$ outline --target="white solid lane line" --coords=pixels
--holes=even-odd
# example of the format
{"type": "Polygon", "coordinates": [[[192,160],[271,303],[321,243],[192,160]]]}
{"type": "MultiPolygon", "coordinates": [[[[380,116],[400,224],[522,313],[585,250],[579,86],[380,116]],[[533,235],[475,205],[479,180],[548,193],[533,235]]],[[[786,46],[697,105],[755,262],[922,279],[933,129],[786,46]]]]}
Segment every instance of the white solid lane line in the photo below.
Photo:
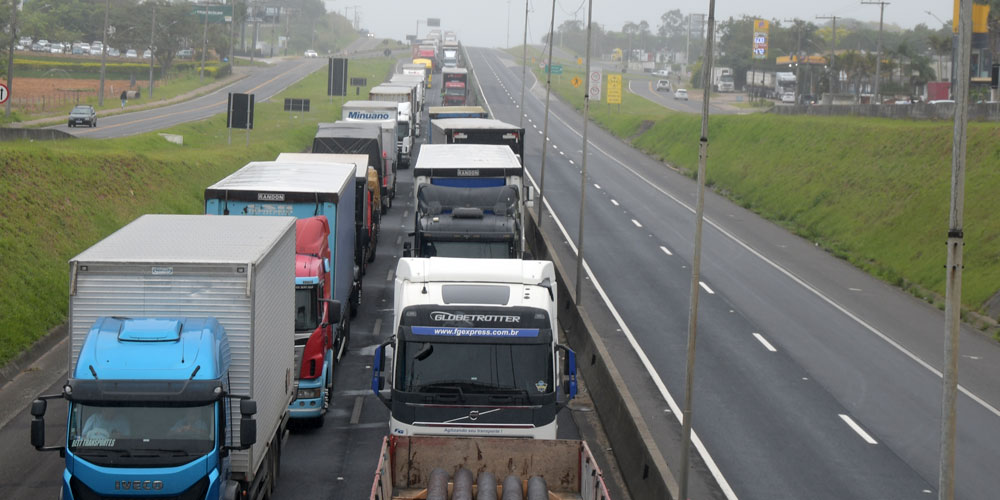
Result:
{"type": "Polygon", "coordinates": [[[856,423],[848,415],[844,414],[839,414],[839,417],[853,430],[864,440],[869,444],[874,445],[878,444],[876,440],[872,438],[869,434],[856,423]]]}
{"type": "Polygon", "coordinates": [[[664,246],[660,246],[660,248],[666,255],[671,256],[673,255],[671,251],[666,247],[664,246]]]}
{"type": "Polygon", "coordinates": [[[705,282],[701,281],[699,281],[699,285],[709,294],[715,294],[715,293],[705,282]]]}
{"type": "Polygon", "coordinates": [[[764,345],[765,348],[771,352],[776,352],[776,348],[774,348],[772,344],[765,339],[760,333],[754,332],[753,335],[760,343],[764,345]]]}
{"type": "Polygon", "coordinates": [[[620,206],[618,202],[614,199],[610,199],[611,203],[616,206],[620,206]]]}
{"type": "Polygon", "coordinates": [[[631,220],[636,227],[641,228],[643,227],[641,223],[634,219],[631,220]]]}

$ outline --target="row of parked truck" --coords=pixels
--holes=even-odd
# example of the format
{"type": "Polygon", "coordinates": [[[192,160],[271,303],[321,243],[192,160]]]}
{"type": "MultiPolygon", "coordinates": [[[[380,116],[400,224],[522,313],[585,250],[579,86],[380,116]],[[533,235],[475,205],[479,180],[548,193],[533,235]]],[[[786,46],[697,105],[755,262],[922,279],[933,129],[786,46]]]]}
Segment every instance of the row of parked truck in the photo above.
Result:
{"type": "Polygon", "coordinates": [[[267,498],[273,492],[290,419],[303,419],[321,426],[331,405],[336,368],[351,342],[351,320],[363,303],[362,278],[376,254],[381,218],[395,198],[397,169],[413,163],[415,214],[414,234],[395,270],[392,337],[375,349],[371,388],[389,410],[389,424],[370,498],[472,498],[544,491],[558,498],[608,498],[599,469],[584,441],[556,440],[556,414],[576,393],[575,354],[558,342],[555,271],[551,262],[531,260],[524,247],[524,218],[532,200],[524,179],[522,129],[488,118],[481,108],[428,107],[431,133],[415,159],[403,154],[421,124],[425,75],[400,75],[371,90],[368,101],[345,102],[340,121],[319,124],[310,153],[282,153],[273,161],[253,161],[204,189],[204,215],[143,215],[70,260],[68,379],[61,394],[42,396],[32,403],[31,443],[40,450],[57,450],[65,456],[62,498],[148,497],[185,498],[267,498]],[[49,399],[67,399],[70,411],[64,443],[46,446],[44,415],[49,399]],[[474,486],[468,479],[473,470],[480,476],[474,486]]]}

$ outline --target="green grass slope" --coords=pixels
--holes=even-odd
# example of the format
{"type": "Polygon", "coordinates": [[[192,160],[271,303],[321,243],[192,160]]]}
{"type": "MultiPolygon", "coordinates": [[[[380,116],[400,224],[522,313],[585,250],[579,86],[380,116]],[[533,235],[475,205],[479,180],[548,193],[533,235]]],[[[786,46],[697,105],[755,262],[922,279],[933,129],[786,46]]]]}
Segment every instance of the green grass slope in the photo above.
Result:
{"type": "MultiPolygon", "coordinates": [[[[76,140],[4,143],[0,151],[0,366],[67,318],[68,259],[143,213],[203,213],[203,189],[253,160],[273,160],[280,152],[308,150],[318,122],[339,119],[341,98],[332,101],[326,94],[326,67],[279,95],[255,106],[255,129],[251,132],[250,147],[245,146],[245,131],[233,130],[233,144],[228,146],[224,115],[167,130],[184,136],[184,146],[172,145],[154,133],[113,140],[76,140]],[[283,96],[311,97],[311,112],[292,114],[282,111],[283,96]]],[[[382,81],[391,69],[393,60],[353,60],[349,66],[350,76],[367,77],[372,84],[382,81]]]]}
{"type": "MultiPolygon", "coordinates": [[[[931,301],[944,294],[945,244],[949,212],[953,122],[947,121],[909,121],[854,117],[779,116],[768,113],[743,115],[713,115],[709,122],[709,153],[706,182],[719,193],[809,239],[872,274],[931,301]]],[[[969,127],[966,180],[963,304],[967,310],[988,314],[987,302],[1000,292],[1000,217],[997,212],[1000,188],[1000,126],[994,123],[972,123],[969,127]]],[[[701,115],[671,112],[625,90],[621,107],[592,102],[589,115],[602,127],[691,176],[697,169],[701,115]]],[[[560,78],[553,76],[553,92],[577,108],[582,110],[583,93],[568,82],[579,73],[570,70],[560,78]]]]}

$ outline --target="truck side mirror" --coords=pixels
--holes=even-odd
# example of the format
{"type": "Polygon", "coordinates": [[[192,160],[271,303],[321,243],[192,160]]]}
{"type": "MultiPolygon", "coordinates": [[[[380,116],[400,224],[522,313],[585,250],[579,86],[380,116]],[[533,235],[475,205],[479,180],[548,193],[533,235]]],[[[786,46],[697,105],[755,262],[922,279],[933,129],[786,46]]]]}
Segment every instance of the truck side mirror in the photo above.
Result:
{"type": "Polygon", "coordinates": [[[525,206],[529,208],[534,206],[535,199],[533,187],[529,185],[530,186],[525,186],[525,206]]]}
{"type": "Polygon", "coordinates": [[[375,351],[373,365],[372,390],[377,394],[384,389],[384,379],[382,375],[382,367],[384,366],[385,358],[384,346],[378,346],[375,351]]]}
{"type": "MultiPolygon", "coordinates": [[[[240,449],[247,449],[256,443],[257,436],[256,435],[256,421],[251,417],[244,415],[240,420],[240,449]]],[[[246,402],[241,400],[241,411],[242,409],[242,402],[246,402]]]]}
{"type": "Polygon", "coordinates": [[[30,414],[34,417],[40,418],[44,416],[47,408],[47,401],[41,399],[37,399],[32,402],[30,410],[30,414]]]}
{"type": "Polygon", "coordinates": [[[45,443],[45,426],[44,419],[40,417],[34,417],[31,423],[31,434],[30,438],[32,446],[38,450],[44,449],[45,443]]]}
{"type": "Polygon", "coordinates": [[[58,446],[45,447],[45,424],[44,417],[47,407],[47,399],[63,398],[62,394],[54,395],[41,396],[33,401],[30,408],[30,412],[32,416],[30,431],[30,443],[36,450],[43,451],[60,451],[61,454],[65,448],[58,446]]]}
{"type": "Polygon", "coordinates": [[[246,417],[251,417],[255,415],[257,411],[257,406],[255,400],[244,399],[240,401],[240,410],[241,416],[246,417]]]}
{"type": "Polygon", "coordinates": [[[381,393],[385,385],[385,378],[383,374],[385,363],[385,348],[395,342],[395,336],[384,342],[376,348],[373,363],[373,372],[371,388],[375,394],[386,407],[391,409],[391,398],[384,397],[381,393]]]}
{"type": "Polygon", "coordinates": [[[567,399],[572,399],[576,397],[578,389],[577,382],[577,373],[576,356],[574,351],[566,346],[561,344],[557,345],[557,349],[563,351],[565,355],[563,372],[566,378],[566,385],[563,387],[568,397],[567,399]]]}
{"type": "Polygon", "coordinates": [[[340,301],[329,299],[320,299],[321,302],[326,302],[328,305],[328,322],[332,324],[339,323],[342,317],[342,306],[340,301]]]}

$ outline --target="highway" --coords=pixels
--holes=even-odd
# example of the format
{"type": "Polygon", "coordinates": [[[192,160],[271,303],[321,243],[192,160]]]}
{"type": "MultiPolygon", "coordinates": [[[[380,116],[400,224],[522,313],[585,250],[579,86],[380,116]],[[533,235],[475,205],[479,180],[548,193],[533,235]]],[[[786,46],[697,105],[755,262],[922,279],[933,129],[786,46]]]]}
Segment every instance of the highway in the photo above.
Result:
{"type": "MultiPolygon", "coordinates": [[[[943,315],[938,310],[859,271],[831,255],[711,193],[707,198],[701,279],[694,429],[726,497],[758,499],[929,498],[936,496],[940,418],[943,315]]],[[[622,318],[622,332],[610,336],[626,337],[649,358],[649,366],[678,403],[683,392],[695,183],[591,125],[588,167],[584,253],[588,268],[622,318]]],[[[957,499],[994,498],[1000,479],[992,470],[992,460],[1000,454],[999,387],[1000,350],[994,342],[966,329],[961,337],[961,395],[958,411],[957,499]]],[[[578,242],[582,122],[574,110],[553,100],[544,186],[544,196],[571,242],[578,242]]],[[[521,71],[509,56],[496,50],[470,49],[473,67],[496,118],[518,124],[521,71]]],[[[531,77],[523,109],[528,136],[542,138],[544,91],[531,77]]],[[[540,141],[527,141],[526,163],[536,184],[540,183],[540,141]]],[[[690,136],[676,138],[697,143],[699,130],[692,130],[690,136]]],[[[676,457],[665,457],[676,468],[676,457]]]]}
{"type": "MultiPolygon", "coordinates": [[[[388,411],[370,390],[372,356],[376,347],[391,336],[393,283],[392,277],[405,240],[413,225],[412,170],[399,170],[397,181],[398,194],[392,208],[382,219],[376,258],[364,276],[362,305],[357,316],[352,321],[349,351],[335,369],[335,392],[332,405],[323,426],[298,425],[293,420],[288,438],[282,449],[280,478],[273,498],[290,500],[303,498],[350,499],[369,498],[383,437],[388,433],[388,411]]],[[[0,442],[5,444],[0,453],[0,499],[58,498],[64,462],[57,452],[38,452],[29,445],[31,415],[27,412],[31,400],[39,394],[59,394],[66,379],[67,341],[63,340],[18,376],[0,388],[0,442]]],[[[586,386],[581,383],[581,399],[558,414],[558,437],[562,439],[598,439],[600,425],[585,396],[586,386]]],[[[154,130],[167,127],[162,120],[141,120],[138,115],[160,112],[180,121],[195,120],[196,114],[210,112],[203,104],[187,103],[145,112],[120,115],[122,122],[134,125],[111,127],[105,117],[97,129],[106,128],[109,134],[118,137],[134,134],[135,124],[142,123],[154,130]],[[194,107],[196,112],[179,111],[194,107]]],[[[54,445],[65,437],[66,402],[50,401],[46,415],[47,444],[54,445]]],[[[270,96],[294,82],[283,77],[280,84],[272,74],[273,68],[263,68],[259,77],[249,77],[242,80],[244,90],[256,87],[270,96]]],[[[594,444],[598,460],[609,482],[614,481],[613,468],[607,463],[614,457],[594,444]]],[[[289,60],[280,65],[296,74],[315,64],[316,60],[289,60]]],[[[608,485],[616,500],[628,500],[619,480],[608,485]]],[[[440,81],[427,91],[431,105],[438,105],[440,81]]]]}

